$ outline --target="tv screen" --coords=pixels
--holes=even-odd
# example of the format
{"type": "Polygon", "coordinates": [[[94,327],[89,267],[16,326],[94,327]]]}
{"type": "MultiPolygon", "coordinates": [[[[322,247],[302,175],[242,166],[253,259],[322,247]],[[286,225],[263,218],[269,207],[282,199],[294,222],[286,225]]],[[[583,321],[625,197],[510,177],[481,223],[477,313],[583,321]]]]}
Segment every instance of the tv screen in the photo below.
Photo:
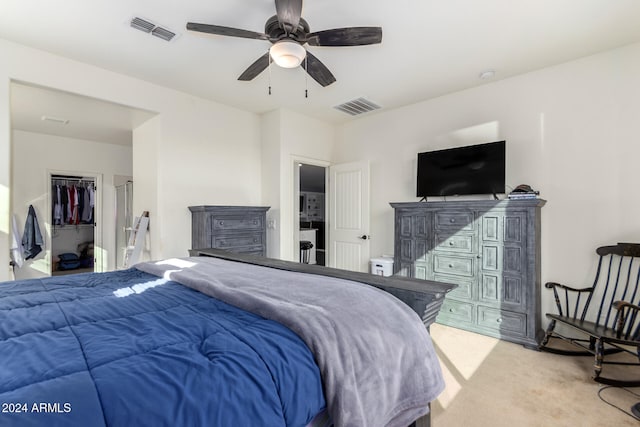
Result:
{"type": "Polygon", "coordinates": [[[417,197],[483,194],[497,194],[505,192],[505,141],[488,143],[449,149],[419,153],[417,161],[417,197]]]}

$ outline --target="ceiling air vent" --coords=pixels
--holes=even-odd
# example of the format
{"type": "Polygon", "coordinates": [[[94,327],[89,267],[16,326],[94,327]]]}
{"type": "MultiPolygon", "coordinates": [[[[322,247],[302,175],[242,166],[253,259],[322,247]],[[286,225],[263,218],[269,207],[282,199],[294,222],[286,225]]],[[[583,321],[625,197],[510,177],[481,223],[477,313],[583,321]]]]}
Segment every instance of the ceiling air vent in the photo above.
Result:
{"type": "Polygon", "coordinates": [[[149,33],[156,27],[156,25],[150,22],[138,17],[134,17],[131,21],[131,27],[140,30],[144,32],[149,33]]]}
{"type": "Polygon", "coordinates": [[[171,41],[171,39],[177,35],[173,32],[161,27],[156,27],[152,30],[151,34],[167,41],[171,41]]]}
{"type": "Polygon", "coordinates": [[[171,41],[177,34],[165,28],[159,26],[147,20],[137,17],[131,19],[130,25],[131,27],[150,34],[162,39],[166,41],[171,41]]]}
{"type": "Polygon", "coordinates": [[[336,106],[334,108],[350,115],[354,116],[369,112],[375,110],[380,109],[380,106],[362,97],[355,99],[336,106]]]}

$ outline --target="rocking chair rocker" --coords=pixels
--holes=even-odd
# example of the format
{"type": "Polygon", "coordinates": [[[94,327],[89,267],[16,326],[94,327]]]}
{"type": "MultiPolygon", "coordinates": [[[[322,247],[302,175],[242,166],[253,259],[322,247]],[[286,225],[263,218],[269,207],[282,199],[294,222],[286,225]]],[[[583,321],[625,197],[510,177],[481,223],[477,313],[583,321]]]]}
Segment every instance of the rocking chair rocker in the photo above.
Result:
{"type": "MultiPolygon", "coordinates": [[[[553,290],[558,313],[547,313],[550,322],[545,335],[539,346],[541,350],[564,355],[590,355],[595,356],[593,380],[603,384],[632,387],[640,386],[640,377],[628,380],[623,380],[600,376],[604,364],[640,366],[640,244],[618,243],[617,245],[599,247],[596,251],[599,257],[595,279],[592,286],[578,289],[554,282],[545,283],[545,287],[553,290]],[[566,341],[583,349],[579,351],[565,350],[547,346],[552,338],[566,341]],[[628,362],[604,360],[607,354],[625,352],[633,355],[637,362],[628,362]],[[579,337],[568,337],[555,330],[558,324],[567,325],[568,329],[579,333],[579,337]]],[[[635,369],[636,374],[640,371],[635,369]]]]}

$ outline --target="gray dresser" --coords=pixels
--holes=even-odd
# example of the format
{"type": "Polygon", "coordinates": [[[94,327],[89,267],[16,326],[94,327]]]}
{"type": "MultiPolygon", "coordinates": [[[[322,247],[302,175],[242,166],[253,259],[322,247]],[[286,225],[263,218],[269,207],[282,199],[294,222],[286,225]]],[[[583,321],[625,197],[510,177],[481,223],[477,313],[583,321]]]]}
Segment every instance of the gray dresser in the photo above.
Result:
{"type": "Polygon", "coordinates": [[[390,203],[395,210],[394,273],[404,276],[457,284],[457,288],[447,295],[437,319],[440,323],[522,344],[531,347],[536,347],[542,333],[540,326],[540,208],[545,204],[544,199],[523,200],[390,203]]]}
{"type": "Polygon", "coordinates": [[[266,212],[270,207],[240,206],[218,206],[209,205],[205,206],[189,206],[192,216],[192,249],[217,248],[236,253],[245,253],[266,256],[266,212]]]}

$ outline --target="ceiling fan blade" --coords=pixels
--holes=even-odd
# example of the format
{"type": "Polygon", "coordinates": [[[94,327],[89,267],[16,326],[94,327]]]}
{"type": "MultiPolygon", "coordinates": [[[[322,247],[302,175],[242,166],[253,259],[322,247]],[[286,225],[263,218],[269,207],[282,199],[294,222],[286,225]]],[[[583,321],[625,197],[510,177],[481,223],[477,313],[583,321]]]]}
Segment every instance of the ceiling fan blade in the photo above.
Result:
{"type": "Polygon", "coordinates": [[[238,80],[245,81],[250,81],[258,75],[263,71],[269,66],[269,51],[259,58],[244,71],[238,78],[238,80]]]}
{"type": "Polygon", "coordinates": [[[222,26],[188,22],[186,26],[187,31],[188,30],[218,35],[227,36],[238,37],[252,39],[269,40],[268,36],[266,34],[245,30],[222,26]]]}
{"type": "Polygon", "coordinates": [[[350,27],[348,28],[342,28],[319,31],[308,34],[307,39],[307,43],[312,46],[356,46],[376,44],[381,43],[382,39],[382,27],[350,27]]]}
{"type": "Polygon", "coordinates": [[[307,51],[306,55],[306,59],[302,61],[301,65],[314,80],[324,87],[329,85],[336,81],[335,77],[333,75],[325,65],[317,58],[308,51],[307,51]]]}
{"type": "Polygon", "coordinates": [[[297,29],[301,17],[302,9],[302,0],[275,0],[275,3],[278,20],[286,31],[293,32],[297,29]]]}

